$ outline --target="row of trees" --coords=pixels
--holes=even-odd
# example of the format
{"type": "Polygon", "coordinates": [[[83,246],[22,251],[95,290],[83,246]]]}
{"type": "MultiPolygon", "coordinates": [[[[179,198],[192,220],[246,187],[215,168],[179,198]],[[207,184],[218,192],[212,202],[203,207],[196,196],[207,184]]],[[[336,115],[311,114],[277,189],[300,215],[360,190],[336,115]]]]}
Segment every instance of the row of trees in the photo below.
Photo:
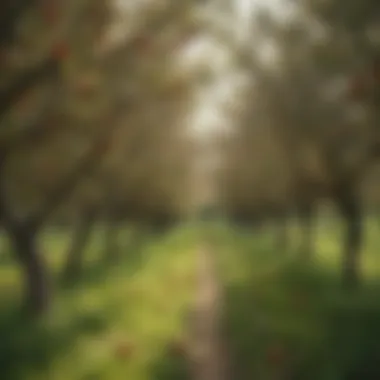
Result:
{"type": "MultiPolygon", "coordinates": [[[[94,221],[100,218],[106,219],[112,228],[120,218],[137,223],[174,219],[186,213],[191,166],[192,145],[186,134],[186,115],[190,112],[197,81],[197,71],[182,71],[177,61],[178,51],[197,31],[193,18],[194,1],[156,1],[139,3],[137,9],[109,0],[52,1],[34,0],[15,1],[9,0],[1,3],[0,13],[3,18],[0,45],[0,211],[2,226],[10,241],[23,273],[26,303],[34,313],[47,311],[52,299],[49,273],[39,247],[39,237],[45,225],[62,218],[71,223],[75,218],[79,221],[68,256],[65,273],[71,273],[81,267],[81,255],[94,221]]],[[[109,229],[111,238],[116,228],[109,229]]]]}
{"type": "MultiPolygon", "coordinates": [[[[261,219],[268,216],[285,217],[295,210],[303,217],[305,231],[305,256],[310,250],[313,214],[320,200],[327,197],[334,202],[347,222],[343,267],[344,283],[356,285],[359,279],[359,254],[361,242],[362,178],[376,161],[379,150],[378,113],[378,69],[373,67],[378,50],[375,14],[376,2],[350,0],[350,6],[341,11],[337,0],[322,4],[313,0],[297,5],[291,19],[281,23],[265,13],[260,13],[246,42],[233,40],[234,33],[223,29],[226,23],[217,23],[217,18],[197,19],[199,3],[207,16],[217,3],[198,2],[194,0],[137,2],[133,8],[111,0],[36,1],[2,1],[0,15],[6,15],[2,24],[0,47],[0,212],[3,229],[9,238],[24,275],[26,300],[34,312],[42,312],[48,308],[52,298],[48,272],[39,248],[38,238],[48,222],[77,222],[64,271],[67,276],[79,271],[83,250],[95,220],[107,220],[111,245],[120,220],[127,220],[136,224],[168,222],[191,211],[195,197],[194,175],[200,160],[192,160],[198,154],[186,131],[187,117],[194,109],[199,80],[211,78],[205,67],[184,70],[177,59],[182,47],[200,32],[214,38],[230,54],[230,73],[245,75],[245,84],[234,94],[231,136],[221,144],[226,164],[217,183],[222,205],[230,214],[247,219],[261,219]],[[262,60],[261,46],[272,47],[273,60],[262,60]]],[[[232,12],[227,6],[222,12],[232,12]]]]}
{"type": "MultiPolygon", "coordinates": [[[[244,105],[236,116],[235,136],[226,151],[228,158],[222,178],[222,199],[227,212],[240,218],[257,219],[266,216],[275,216],[282,219],[295,211],[302,217],[305,243],[302,252],[310,259],[313,218],[317,205],[324,199],[331,199],[347,224],[344,247],[342,269],[344,283],[348,286],[357,286],[360,274],[360,252],[362,241],[363,194],[363,181],[376,163],[378,158],[379,130],[378,108],[379,94],[379,71],[378,54],[380,50],[377,18],[378,2],[349,0],[343,5],[338,1],[320,2],[311,0],[297,4],[291,18],[284,21],[277,20],[268,13],[262,12],[256,20],[256,37],[257,45],[271,46],[273,54],[264,60],[260,49],[251,54],[253,36],[247,45],[238,45],[229,39],[228,43],[235,55],[237,63],[247,76],[247,84],[240,94],[240,104],[244,105]]],[[[377,186],[378,181],[372,176],[372,186],[377,186]]],[[[226,35],[219,33],[219,39],[222,35],[227,42],[226,35]]]]}

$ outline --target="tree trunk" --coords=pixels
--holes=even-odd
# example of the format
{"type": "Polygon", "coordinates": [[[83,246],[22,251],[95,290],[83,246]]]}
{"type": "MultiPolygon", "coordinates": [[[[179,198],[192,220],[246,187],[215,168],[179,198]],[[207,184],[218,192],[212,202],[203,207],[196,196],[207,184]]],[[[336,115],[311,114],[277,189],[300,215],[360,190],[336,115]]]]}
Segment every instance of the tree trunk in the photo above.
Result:
{"type": "Polygon", "coordinates": [[[118,241],[118,231],[119,233],[118,225],[115,221],[110,218],[106,221],[105,230],[104,253],[105,261],[109,263],[113,263],[118,261],[120,257],[120,251],[118,241]]]}
{"type": "Polygon", "coordinates": [[[286,216],[278,216],[275,218],[276,228],[276,232],[275,230],[276,236],[276,242],[275,240],[276,247],[275,247],[277,251],[283,253],[287,250],[289,245],[288,236],[288,225],[286,216]]]}
{"type": "Polygon", "coordinates": [[[24,273],[23,277],[25,290],[24,294],[25,298],[25,305],[30,312],[35,315],[40,315],[48,311],[51,303],[51,285],[46,264],[37,246],[37,234],[35,229],[24,226],[19,226],[8,229],[10,240],[16,256],[24,273]]]}
{"type": "Polygon", "coordinates": [[[77,227],[74,231],[73,237],[71,243],[64,268],[62,274],[62,278],[65,280],[74,279],[78,277],[81,273],[83,268],[84,254],[87,245],[90,238],[94,223],[94,213],[91,211],[84,211],[80,216],[79,222],[77,227]]]}
{"type": "Polygon", "coordinates": [[[300,257],[306,261],[310,263],[313,258],[314,248],[314,226],[315,228],[313,217],[314,215],[312,206],[308,205],[303,205],[299,208],[298,212],[300,224],[301,234],[301,242],[299,247],[300,257]]]}
{"type": "Polygon", "coordinates": [[[362,242],[362,216],[360,203],[356,195],[351,192],[345,192],[336,199],[337,203],[342,216],[346,223],[346,229],[345,240],[343,249],[342,270],[342,278],[343,286],[347,288],[356,288],[360,282],[360,253],[362,242]]]}

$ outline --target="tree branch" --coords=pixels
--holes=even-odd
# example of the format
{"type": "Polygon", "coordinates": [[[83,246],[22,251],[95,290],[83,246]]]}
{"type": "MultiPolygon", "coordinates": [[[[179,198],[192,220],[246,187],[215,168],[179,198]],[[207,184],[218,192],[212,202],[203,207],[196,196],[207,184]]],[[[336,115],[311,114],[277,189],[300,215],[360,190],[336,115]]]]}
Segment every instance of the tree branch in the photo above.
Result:
{"type": "MultiPolygon", "coordinates": [[[[49,218],[56,208],[60,206],[73,192],[82,179],[95,169],[102,159],[108,152],[109,143],[113,135],[120,126],[121,123],[108,121],[110,114],[108,114],[107,120],[104,120],[103,126],[101,131],[89,149],[65,178],[61,180],[51,194],[47,196],[47,198],[43,206],[35,214],[30,216],[26,222],[33,228],[38,228],[49,218]]],[[[114,120],[124,114],[127,110],[125,105],[120,105],[113,108],[111,117],[114,120]]]]}
{"type": "Polygon", "coordinates": [[[54,117],[56,110],[55,106],[57,103],[57,99],[54,93],[48,95],[48,99],[36,116],[30,121],[26,127],[19,130],[12,130],[8,133],[0,134],[0,150],[10,152],[26,144],[29,145],[48,133],[53,133],[57,131],[49,124],[50,116],[54,117]]]}
{"type": "Polygon", "coordinates": [[[11,43],[14,37],[16,27],[19,20],[21,16],[27,12],[31,7],[35,5],[36,1],[34,0],[17,0],[19,1],[11,0],[1,0],[0,5],[0,46],[5,45],[11,43]]]}
{"type": "Polygon", "coordinates": [[[164,10],[155,12],[144,21],[139,29],[134,33],[132,37],[128,35],[124,39],[120,39],[119,43],[102,53],[99,58],[102,60],[103,64],[107,65],[111,61],[119,60],[128,55],[133,57],[137,50],[140,48],[141,38],[145,36],[154,36],[158,33],[161,32],[168,22],[174,20],[178,23],[178,18],[186,13],[191,5],[197,5],[197,0],[173,0],[167,5],[164,10]]]}
{"type": "Polygon", "coordinates": [[[58,65],[58,61],[54,58],[48,58],[44,60],[44,61],[25,71],[14,80],[14,81],[4,88],[0,89],[0,119],[6,114],[9,109],[17,99],[21,96],[23,92],[27,90],[37,82],[41,79],[57,73],[58,65]]]}

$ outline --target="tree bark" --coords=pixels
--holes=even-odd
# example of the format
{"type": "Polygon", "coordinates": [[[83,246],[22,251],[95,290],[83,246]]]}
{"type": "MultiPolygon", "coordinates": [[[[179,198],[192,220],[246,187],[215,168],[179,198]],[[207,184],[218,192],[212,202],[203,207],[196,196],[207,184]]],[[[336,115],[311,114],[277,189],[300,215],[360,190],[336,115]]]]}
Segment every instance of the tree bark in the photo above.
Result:
{"type": "Polygon", "coordinates": [[[104,244],[104,258],[107,263],[113,263],[117,262],[120,258],[120,248],[118,242],[118,231],[119,233],[118,223],[111,218],[106,221],[105,229],[104,244]]]}
{"type": "Polygon", "coordinates": [[[289,245],[288,232],[288,225],[286,216],[276,216],[275,220],[276,228],[276,232],[275,230],[276,235],[275,240],[276,250],[283,253],[283,252],[287,250],[289,245]]]}
{"type": "Polygon", "coordinates": [[[358,287],[360,283],[360,253],[363,239],[362,222],[362,212],[360,203],[358,197],[351,191],[345,191],[337,197],[336,201],[341,214],[345,221],[346,225],[346,231],[343,249],[342,268],[342,282],[344,287],[350,289],[358,287]]]}
{"type": "Polygon", "coordinates": [[[313,218],[314,216],[314,211],[311,205],[301,205],[298,210],[298,214],[300,223],[301,237],[301,242],[299,247],[300,257],[309,263],[313,259],[314,253],[314,230],[315,226],[313,218]]]}
{"type": "Polygon", "coordinates": [[[10,84],[6,87],[0,90],[0,117],[3,117],[9,110],[15,101],[19,98],[22,93],[32,86],[39,82],[43,78],[56,75],[58,71],[58,63],[56,58],[49,58],[22,73],[10,84]]]}
{"type": "Polygon", "coordinates": [[[62,279],[67,280],[77,278],[81,273],[83,268],[84,252],[92,233],[95,217],[93,210],[87,210],[81,214],[78,225],[74,231],[73,237],[71,243],[67,256],[66,262],[62,274],[62,279]]]}
{"type": "Polygon", "coordinates": [[[24,273],[23,277],[25,290],[24,294],[25,298],[25,305],[28,311],[35,315],[40,315],[44,313],[49,309],[52,299],[51,283],[50,282],[47,266],[39,250],[37,243],[37,231],[26,224],[21,226],[13,226],[8,229],[10,240],[16,256],[24,273]]]}

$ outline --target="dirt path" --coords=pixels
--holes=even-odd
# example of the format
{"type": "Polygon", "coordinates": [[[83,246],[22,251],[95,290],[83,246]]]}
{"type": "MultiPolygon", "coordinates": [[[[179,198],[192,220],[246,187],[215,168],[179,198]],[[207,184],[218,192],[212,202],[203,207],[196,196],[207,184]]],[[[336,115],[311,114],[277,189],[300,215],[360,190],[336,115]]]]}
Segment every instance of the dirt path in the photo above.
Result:
{"type": "Polygon", "coordinates": [[[197,293],[191,323],[190,350],[189,354],[191,377],[195,380],[230,380],[229,371],[230,364],[227,352],[227,346],[224,335],[222,331],[223,319],[223,293],[221,283],[216,270],[215,256],[212,247],[204,245],[199,248],[197,253],[198,265],[197,293]]]}

